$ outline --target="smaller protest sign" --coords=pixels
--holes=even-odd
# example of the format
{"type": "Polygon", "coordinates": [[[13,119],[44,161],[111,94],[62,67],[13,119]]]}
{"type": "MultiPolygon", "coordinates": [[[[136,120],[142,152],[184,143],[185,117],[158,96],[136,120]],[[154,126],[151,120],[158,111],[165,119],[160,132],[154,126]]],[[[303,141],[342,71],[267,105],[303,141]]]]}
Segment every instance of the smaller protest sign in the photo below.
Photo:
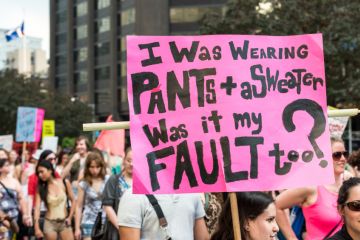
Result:
{"type": "Polygon", "coordinates": [[[42,134],[42,138],[50,136],[55,136],[55,121],[53,120],[44,120],[43,123],[42,134]]]}
{"type": "Polygon", "coordinates": [[[58,142],[58,137],[56,136],[46,136],[48,137],[44,137],[43,140],[42,149],[45,150],[50,150],[54,152],[55,153],[57,152],[58,142]]]}
{"type": "Polygon", "coordinates": [[[0,148],[2,148],[8,151],[11,151],[12,149],[13,139],[13,135],[3,135],[1,136],[0,137],[0,148]]]}
{"type": "MultiPolygon", "coordinates": [[[[349,118],[350,117],[331,117],[333,118],[329,118],[329,124],[330,136],[333,137],[337,138],[341,138],[347,125],[349,118]]],[[[329,106],[328,105],[328,109],[331,110],[337,110],[337,108],[329,106]]]]}

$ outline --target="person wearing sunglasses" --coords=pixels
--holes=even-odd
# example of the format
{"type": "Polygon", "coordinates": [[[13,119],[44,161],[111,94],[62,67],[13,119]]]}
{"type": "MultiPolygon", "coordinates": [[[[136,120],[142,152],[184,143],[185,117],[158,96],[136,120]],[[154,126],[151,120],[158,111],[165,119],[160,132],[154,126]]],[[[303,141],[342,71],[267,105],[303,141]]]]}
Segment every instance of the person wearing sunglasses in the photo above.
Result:
{"type": "Polygon", "coordinates": [[[337,232],[331,237],[326,240],[351,240],[360,239],[360,221],[359,223],[360,217],[360,178],[350,178],[344,182],[340,189],[339,194],[337,201],[338,206],[338,210],[344,223],[341,229],[337,232]]]}
{"type": "Polygon", "coordinates": [[[348,154],[345,149],[344,142],[340,139],[331,138],[331,144],[333,163],[333,167],[335,178],[335,182],[332,184],[321,186],[308,187],[285,190],[276,198],[277,216],[277,221],[281,231],[287,240],[297,240],[297,237],[291,227],[289,217],[286,210],[294,206],[301,206],[305,218],[306,230],[307,230],[305,240],[318,240],[330,236],[341,228],[341,218],[336,208],[337,204],[338,193],[343,181],[343,176],[348,154]]]}

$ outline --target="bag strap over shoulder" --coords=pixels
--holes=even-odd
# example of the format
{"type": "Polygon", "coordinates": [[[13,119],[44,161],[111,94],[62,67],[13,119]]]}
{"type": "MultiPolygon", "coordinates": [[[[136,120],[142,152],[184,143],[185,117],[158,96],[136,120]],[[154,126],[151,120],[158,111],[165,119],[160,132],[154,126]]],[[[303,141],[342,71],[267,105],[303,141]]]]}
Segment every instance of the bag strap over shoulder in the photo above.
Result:
{"type": "Polygon", "coordinates": [[[159,204],[157,200],[153,195],[149,194],[146,195],[146,196],[153,207],[156,213],[159,220],[159,224],[162,230],[165,232],[166,236],[165,240],[171,240],[171,238],[168,232],[167,225],[168,227],[168,223],[164,215],[160,205],[159,204]]]}
{"type": "Polygon", "coordinates": [[[324,240],[325,240],[332,235],[332,234],[341,223],[342,221],[341,219],[330,231],[324,238],[324,240]]]}
{"type": "Polygon", "coordinates": [[[7,193],[11,198],[15,199],[15,198],[14,194],[10,192],[8,188],[0,181],[1,186],[4,188],[7,193]]]}
{"type": "Polygon", "coordinates": [[[149,194],[146,195],[146,196],[150,202],[154,209],[156,213],[159,220],[160,226],[163,227],[167,227],[168,225],[167,221],[159,204],[157,200],[153,195],[149,194]]]}

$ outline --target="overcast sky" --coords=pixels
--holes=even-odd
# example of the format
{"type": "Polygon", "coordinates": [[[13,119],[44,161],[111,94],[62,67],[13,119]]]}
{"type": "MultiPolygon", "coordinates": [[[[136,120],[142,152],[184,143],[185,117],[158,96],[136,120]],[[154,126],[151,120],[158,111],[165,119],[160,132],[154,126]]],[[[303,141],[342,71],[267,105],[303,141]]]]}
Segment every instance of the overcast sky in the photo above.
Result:
{"type": "Polygon", "coordinates": [[[20,25],[24,19],[25,25],[25,35],[30,36],[38,37],[42,39],[42,47],[46,52],[48,58],[49,56],[49,0],[0,0],[0,7],[1,11],[0,18],[0,28],[7,29],[11,29],[15,28],[20,25]]]}

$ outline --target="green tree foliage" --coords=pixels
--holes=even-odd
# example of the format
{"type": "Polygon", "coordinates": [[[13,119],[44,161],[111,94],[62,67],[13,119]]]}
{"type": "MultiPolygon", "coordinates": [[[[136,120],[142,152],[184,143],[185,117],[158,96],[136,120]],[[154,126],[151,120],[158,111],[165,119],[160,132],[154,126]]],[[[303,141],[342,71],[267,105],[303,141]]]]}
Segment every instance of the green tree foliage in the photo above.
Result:
{"type": "Polygon", "coordinates": [[[55,120],[56,126],[55,134],[61,138],[66,137],[75,137],[83,133],[82,130],[82,124],[92,120],[92,109],[87,105],[79,101],[72,102],[69,96],[53,92],[47,89],[42,89],[40,86],[40,82],[35,79],[28,79],[12,70],[7,70],[0,73],[0,135],[7,134],[15,134],[16,130],[16,126],[17,108],[20,106],[35,107],[45,109],[45,119],[51,119],[55,120]]]}
{"type": "Polygon", "coordinates": [[[360,106],[360,94],[358,94],[360,87],[360,32],[359,28],[360,20],[360,1],[356,0],[314,0],[310,1],[288,0],[233,0],[228,3],[227,10],[224,16],[213,13],[208,14],[202,21],[201,34],[246,34],[279,35],[289,35],[313,33],[323,33],[328,102],[332,105],[340,107],[360,106]]]}

